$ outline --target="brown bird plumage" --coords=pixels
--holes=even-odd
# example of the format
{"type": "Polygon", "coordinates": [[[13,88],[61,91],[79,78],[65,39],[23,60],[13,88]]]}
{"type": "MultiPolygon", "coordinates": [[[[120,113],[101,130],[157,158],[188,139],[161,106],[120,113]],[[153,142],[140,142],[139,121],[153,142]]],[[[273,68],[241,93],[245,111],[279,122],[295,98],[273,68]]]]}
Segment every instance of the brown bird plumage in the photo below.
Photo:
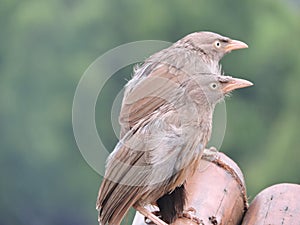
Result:
{"type": "Polygon", "coordinates": [[[140,113],[136,114],[132,113],[133,105],[127,102],[127,96],[134,91],[134,94],[140,95],[140,90],[136,91],[135,89],[138,83],[144,79],[145,77],[152,76],[152,73],[163,65],[169,68],[170,71],[162,71],[167,74],[163,76],[174,76],[180,71],[190,74],[200,73],[209,74],[221,74],[221,66],[219,62],[225,54],[232,52],[230,51],[249,47],[245,43],[225,37],[215,33],[209,32],[196,32],[188,35],[178,41],[171,46],[156,53],[151,56],[140,66],[135,69],[133,77],[126,86],[124,97],[119,120],[121,125],[121,137],[138,121],[147,114],[152,112],[152,109],[146,110],[148,109],[139,110],[145,106],[137,104],[133,106],[136,107],[134,112],[138,111],[140,113]]]}
{"type": "Polygon", "coordinates": [[[209,32],[199,32],[188,35],[171,46],[153,55],[145,61],[143,65],[136,69],[132,80],[127,83],[120,115],[121,131],[121,139],[107,161],[105,176],[100,188],[97,203],[97,210],[99,210],[99,223],[106,224],[119,225],[129,208],[133,206],[145,214],[144,205],[158,203],[171,202],[173,213],[169,218],[162,218],[171,223],[183,211],[184,201],[184,188],[182,188],[187,177],[195,171],[204,149],[210,137],[213,111],[217,102],[223,99],[225,94],[235,89],[250,86],[250,82],[221,75],[221,68],[218,61],[226,54],[232,50],[248,47],[243,42],[237,41],[209,32]],[[161,197],[172,193],[181,196],[180,204],[167,196],[167,200],[161,197]]]}

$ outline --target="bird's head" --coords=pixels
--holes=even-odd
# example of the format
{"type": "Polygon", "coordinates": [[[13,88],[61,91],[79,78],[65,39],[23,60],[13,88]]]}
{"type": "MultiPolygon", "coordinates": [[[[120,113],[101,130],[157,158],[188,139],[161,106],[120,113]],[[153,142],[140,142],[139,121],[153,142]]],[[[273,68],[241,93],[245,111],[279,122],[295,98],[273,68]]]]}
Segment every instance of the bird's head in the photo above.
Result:
{"type": "Polygon", "coordinates": [[[247,80],[223,75],[205,75],[201,74],[200,76],[196,74],[193,78],[193,82],[190,82],[188,89],[189,95],[195,102],[201,106],[205,105],[209,106],[213,109],[215,105],[231,92],[234,90],[247,87],[253,85],[253,83],[247,80]]]}
{"type": "Polygon", "coordinates": [[[209,60],[215,60],[218,62],[221,60],[224,55],[232,51],[232,50],[236,50],[246,48],[248,48],[248,45],[241,41],[231,39],[212,32],[196,32],[190,34],[186,36],[181,40],[191,48],[196,51],[198,51],[205,57],[209,60]]]}

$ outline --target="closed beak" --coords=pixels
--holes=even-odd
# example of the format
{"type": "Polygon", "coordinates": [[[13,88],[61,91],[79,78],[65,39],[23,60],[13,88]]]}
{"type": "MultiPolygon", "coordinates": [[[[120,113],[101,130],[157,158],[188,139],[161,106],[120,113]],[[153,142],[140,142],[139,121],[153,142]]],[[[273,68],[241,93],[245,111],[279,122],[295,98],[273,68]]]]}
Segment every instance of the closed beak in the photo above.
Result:
{"type": "Polygon", "coordinates": [[[248,48],[248,45],[245,43],[241,41],[235,40],[230,40],[226,46],[225,47],[225,52],[228,53],[232,51],[232,50],[236,50],[241,49],[248,48]]]}
{"type": "Polygon", "coordinates": [[[226,94],[236,89],[244,88],[253,85],[253,83],[247,80],[237,78],[233,78],[231,77],[228,81],[222,84],[222,90],[224,94],[226,94]]]}

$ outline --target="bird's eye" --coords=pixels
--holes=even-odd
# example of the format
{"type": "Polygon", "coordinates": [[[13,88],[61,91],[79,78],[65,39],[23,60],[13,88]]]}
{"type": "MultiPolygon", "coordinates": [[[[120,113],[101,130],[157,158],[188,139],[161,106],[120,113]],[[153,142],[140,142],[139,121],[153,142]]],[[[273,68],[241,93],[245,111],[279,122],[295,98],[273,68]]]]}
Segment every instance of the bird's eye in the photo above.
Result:
{"type": "Polygon", "coordinates": [[[221,46],[221,42],[217,40],[217,41],[214,42],[214,44],[216,48],[220,48],[221,46]]]}
{"type": "Polygon", "coordinates": [[[218,86],[217,83],[212,83],[211,82],[210,87],[215,90],[218,86]]]}

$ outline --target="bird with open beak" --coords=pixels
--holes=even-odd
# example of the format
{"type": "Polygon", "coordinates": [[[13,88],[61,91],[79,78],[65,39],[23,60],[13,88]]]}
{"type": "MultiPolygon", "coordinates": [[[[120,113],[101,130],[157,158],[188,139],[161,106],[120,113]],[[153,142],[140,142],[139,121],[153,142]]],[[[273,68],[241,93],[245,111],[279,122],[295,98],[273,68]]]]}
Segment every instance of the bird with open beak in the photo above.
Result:
{"type": "Polygon", "coordinates": [[[107,160],[105,175],[99,191],[97,202],[97,209],[99,213],[99,223],[103,225],[108,224],[119,225],[125,215],[132,206],[157,224],[162,225],[172,222],[183,213],[186,199],[184,185],[187,178],[193,174],[199,163],[204,149],[211,136],[212,118],[215,105],[229,93],[235,89],[247,87],[253,85],[249,81],[222,75],[219,60],[230,51],[248,47],[245,43],[238,41],[210,32],[198,32],[186,36],[168,48],[156,53],[147,59],[140,67],[136,69],[132,80],[127,83],[120,115],[121,133],[121,139],[107,160]],[[143,207],[149,204],[159,205],[161,215],[160,219],[143,207]]]}

